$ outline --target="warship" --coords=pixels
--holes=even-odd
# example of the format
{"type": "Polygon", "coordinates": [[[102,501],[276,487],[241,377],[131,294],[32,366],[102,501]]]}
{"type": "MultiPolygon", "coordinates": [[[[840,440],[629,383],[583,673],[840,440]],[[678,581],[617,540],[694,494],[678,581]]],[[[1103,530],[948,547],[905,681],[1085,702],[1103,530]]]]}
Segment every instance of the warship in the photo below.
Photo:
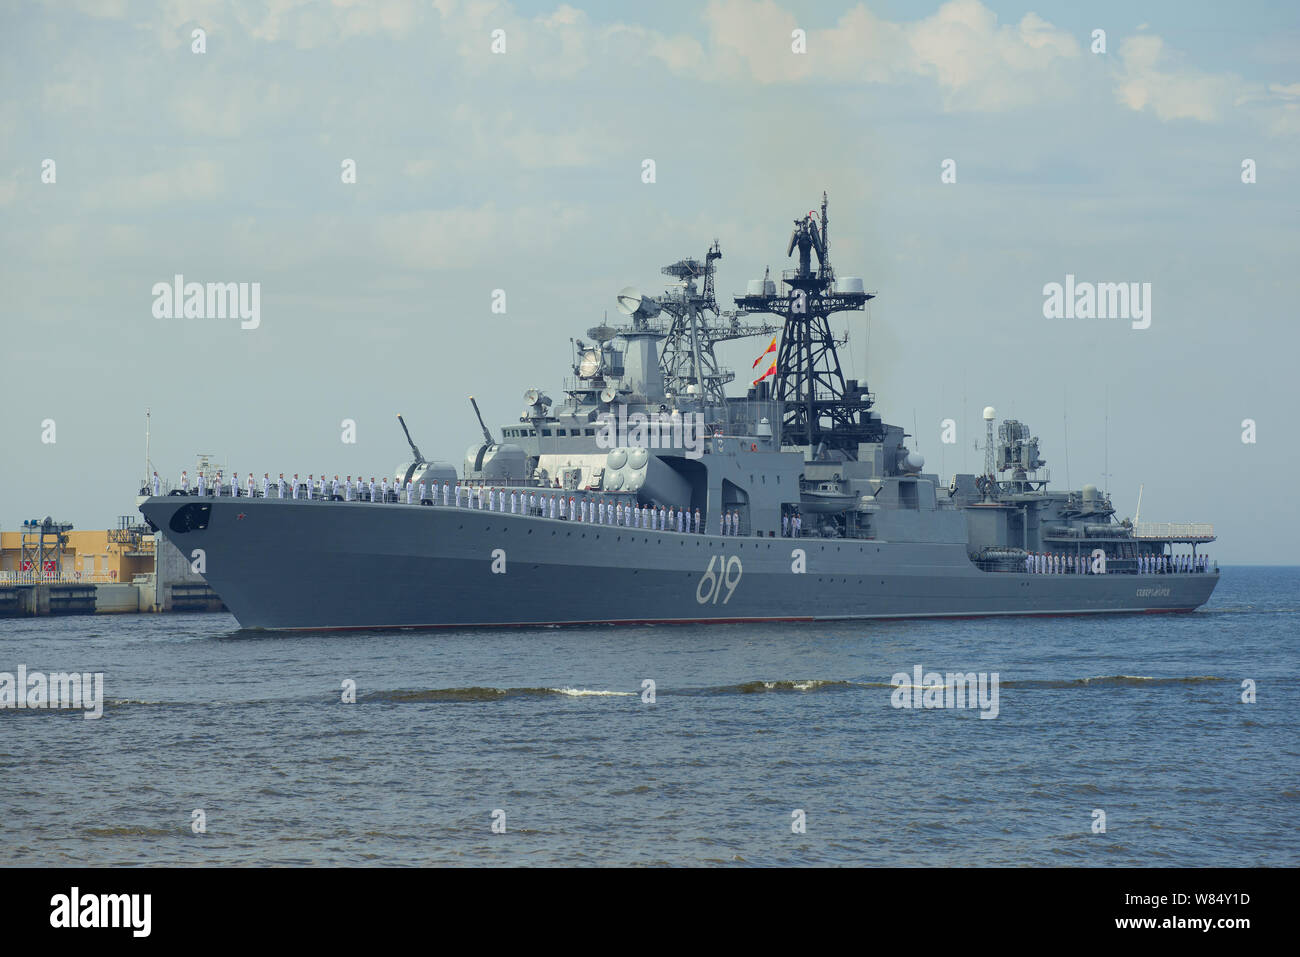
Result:
{"type": "Polygon", "coordinates": [[[662,296],[627,287],[618,294],[619,325],[604,320],[572,343],[572,365],[557,403],[540,388],[527,388],[521,415],[493,435],[470,397],[483,436],[465,454],[463,468],[424,459],[399,415],[410,453],[381,490],[321,485],[234,496],[222,487],[149,495],[139,506],[148,523],[189,558],[245,628],[270,630],[791,621],[1192,611],[1207,601],[1220,574],[1197,549],[1214,540],[1212,525],[1117,521],[1110,497],[1091,484],[1076,490],[1050,490],[1038,441],[1026,425],[985,410],[984,470],[944,478],[926,468],[902,427],[883,422],[873,391],[842,373],[830,316],[863,309],[873,297],[859,277],[837,276],[831,265],[826,194],[820,207],[795,220],[786,250],[793,267],[749,282],[731,310],[719,308],[715,294],[716,239],[703,259],[685,258],[661,269],[671,280],[662,296]],[[743,396],[727,394],[736,374],[719,363],[715,344],[743,337],[770,341],[743,396]]]}

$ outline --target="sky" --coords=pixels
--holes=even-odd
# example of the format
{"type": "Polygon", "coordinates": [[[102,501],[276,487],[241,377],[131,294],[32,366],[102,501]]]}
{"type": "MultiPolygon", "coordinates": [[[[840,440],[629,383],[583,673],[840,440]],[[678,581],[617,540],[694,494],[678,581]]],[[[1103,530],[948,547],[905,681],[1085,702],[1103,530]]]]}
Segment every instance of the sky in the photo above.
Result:
{"type": "MultiPolygon", "coordinates": [[[[979,471],[983,406],[1030,425],[1057,486],[1109,488],[1118,514],[1148,521],[1213,522],[1219,539],[1209,550],[1224,563],[1300,563],[1297,302],[1300,298],[1300,13],[1294,4],[951,2],[792,3],[769,0],[591,4],[380,0],[333,2],[0,2],[0,369],[7,403],[0,419],[0,530],[44,515],[99,529],[130,513],[145,467],[145,408],[153,467],[173,481],[205,451],[234,471],[381,475],[409,454],[395,415],[403,413],[425,457],[457,463],[481,436],[467,398],[475,394],[493,430],[517,420],[528,387],[559,397],[573,338],[600,321],[626,284],[662,292],[661,266],[721,242],[717,289],[725,306],[768,266],[782,270],[791,221],[829,196],[833,264],[877,294],[866,313],[838,317],[845,374],[867,381],[886,420],[904,426],[934,472],[979,471]],[[1150,326],[1114,318],[1046,318],[1044,288],[1069,276],[1090,283],[1150,283],[1150,326]],[[155,284],[191,281],[260,284],[259,322],[157,314],[155,284]],[[956,443],[942,442],[943,420],[956,421],[956,443]]],[[[766,343],[743,341],[719,347],[723,362],[743,373],[766,343]]]]}

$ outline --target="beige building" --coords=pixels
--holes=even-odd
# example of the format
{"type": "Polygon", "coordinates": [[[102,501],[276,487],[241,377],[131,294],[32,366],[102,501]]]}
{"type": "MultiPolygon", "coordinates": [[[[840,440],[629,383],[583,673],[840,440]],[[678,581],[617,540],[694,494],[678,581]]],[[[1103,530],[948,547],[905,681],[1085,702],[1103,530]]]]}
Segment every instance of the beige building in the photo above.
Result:
{"type": "Polygon", "coordinates": [[[0,581],[77,581],[101,583],[131,583],[136,577],[153,574],[155,565],[155,537],[127,528],[107,530],[78,530],[62,527],[21,526],[15,530],[0,530],[0,581]]]}

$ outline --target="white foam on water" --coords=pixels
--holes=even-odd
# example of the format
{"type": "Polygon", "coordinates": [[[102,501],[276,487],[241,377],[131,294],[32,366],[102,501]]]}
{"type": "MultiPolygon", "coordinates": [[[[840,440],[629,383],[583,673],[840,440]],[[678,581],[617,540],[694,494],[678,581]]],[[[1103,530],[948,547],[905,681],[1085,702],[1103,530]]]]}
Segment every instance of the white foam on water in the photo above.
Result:
{"type": "Polygon", "coordinates": [[[601,696],[635,696],[636,692],[632,692],[601,690],[579,689],[564,687],[566,688],[554,688],[546,689],[552,692],[574,697],[601,696]]]}

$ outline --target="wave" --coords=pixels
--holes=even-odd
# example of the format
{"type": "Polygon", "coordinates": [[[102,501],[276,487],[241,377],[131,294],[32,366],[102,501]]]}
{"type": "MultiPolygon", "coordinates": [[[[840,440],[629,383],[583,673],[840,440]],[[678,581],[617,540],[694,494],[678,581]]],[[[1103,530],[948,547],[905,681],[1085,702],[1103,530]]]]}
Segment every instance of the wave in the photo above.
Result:
{"type": "Polygon", "coordinates": [[[185,832],[180,828],[163,829],[146,827],[119,826],[117,827],[93,828],[83,828],[83,833],[95,837],[166,836],[179,834],[185,832]]]}
{"type": "Polygon", "coordinates": [[[748,694],[771,692],[806,692],[849,687],[855,683],[843,680],[827,679],[789,679],[787,680],[756,680],[733,685],[720,686],[694,690],[676,690],[668,693],[683,695],[693,694],[701,695],[748,694]]]}
{"type": "Polygon", "coordinates": [[[609,697],[636,696],[637,692],[624,691],[578,689],[565,687],[549,689],[553,693],[574,697],[609,697]]]}
{"type": "MultiPolygon", "coordinates": [[[[358,703],[484,702],[521,698],[636,698],[641,691],[566,686],[556,687],[509,687],[472,686],[452,688],[381,690],[358,695],[358,703]]],[[[853,689],[878,690],[917,689],[911,682],[901,686],[889,681],[860,681],[804,678],[800,679],[761,679],[725,685],[690,688],[659,687],[656,694],[682,697],[774,693],[806,693],[853,689]]],[[[1237,679],[1210,675],[1162,677],[1118,674],[1068,679],[1010,679],[999,676],[999,686],[1008,689],[1066,689],[1124,687],[1145,688],[1223,683],[1237,684],[1237,679]]],[[[281,699],[234,701],[167,701],[115,698],[106,698],[103,703],[104,711],[137,708],[183,708],[219,704],[223,706],[284,705],[288,700],[319,701],[315,696],[301,699],[281,699]]],[[[84,709],[23,709],[3,708],[0,712],[61,711],[79,713],[84,709]]],[[[930,669],[945,678],[947,671],[930,669]]]]}
{"type": "Polygon", "coordinates": [[[378,691],[359,696],[358,702],[393,703],[449,702],[497,701],[509,698],[558,696],[573,697],[612,697],[635,696],[637,692],[588,689],[567,687],[557,688],[542,687],[504,688],[473,686],[462,688],[378,691]]]}
{"type": "Polygon", "coordinates": [[[1162,677],[1127,675],[1110,675],[1089,677],[1074,679],[1049,679],[999,680],[1000,687],[1054,689],[1098,686],[1096,687],[1144,687],[1225,682],[1235,682],[1235,679],[1213,676],[1162,677]]]}

